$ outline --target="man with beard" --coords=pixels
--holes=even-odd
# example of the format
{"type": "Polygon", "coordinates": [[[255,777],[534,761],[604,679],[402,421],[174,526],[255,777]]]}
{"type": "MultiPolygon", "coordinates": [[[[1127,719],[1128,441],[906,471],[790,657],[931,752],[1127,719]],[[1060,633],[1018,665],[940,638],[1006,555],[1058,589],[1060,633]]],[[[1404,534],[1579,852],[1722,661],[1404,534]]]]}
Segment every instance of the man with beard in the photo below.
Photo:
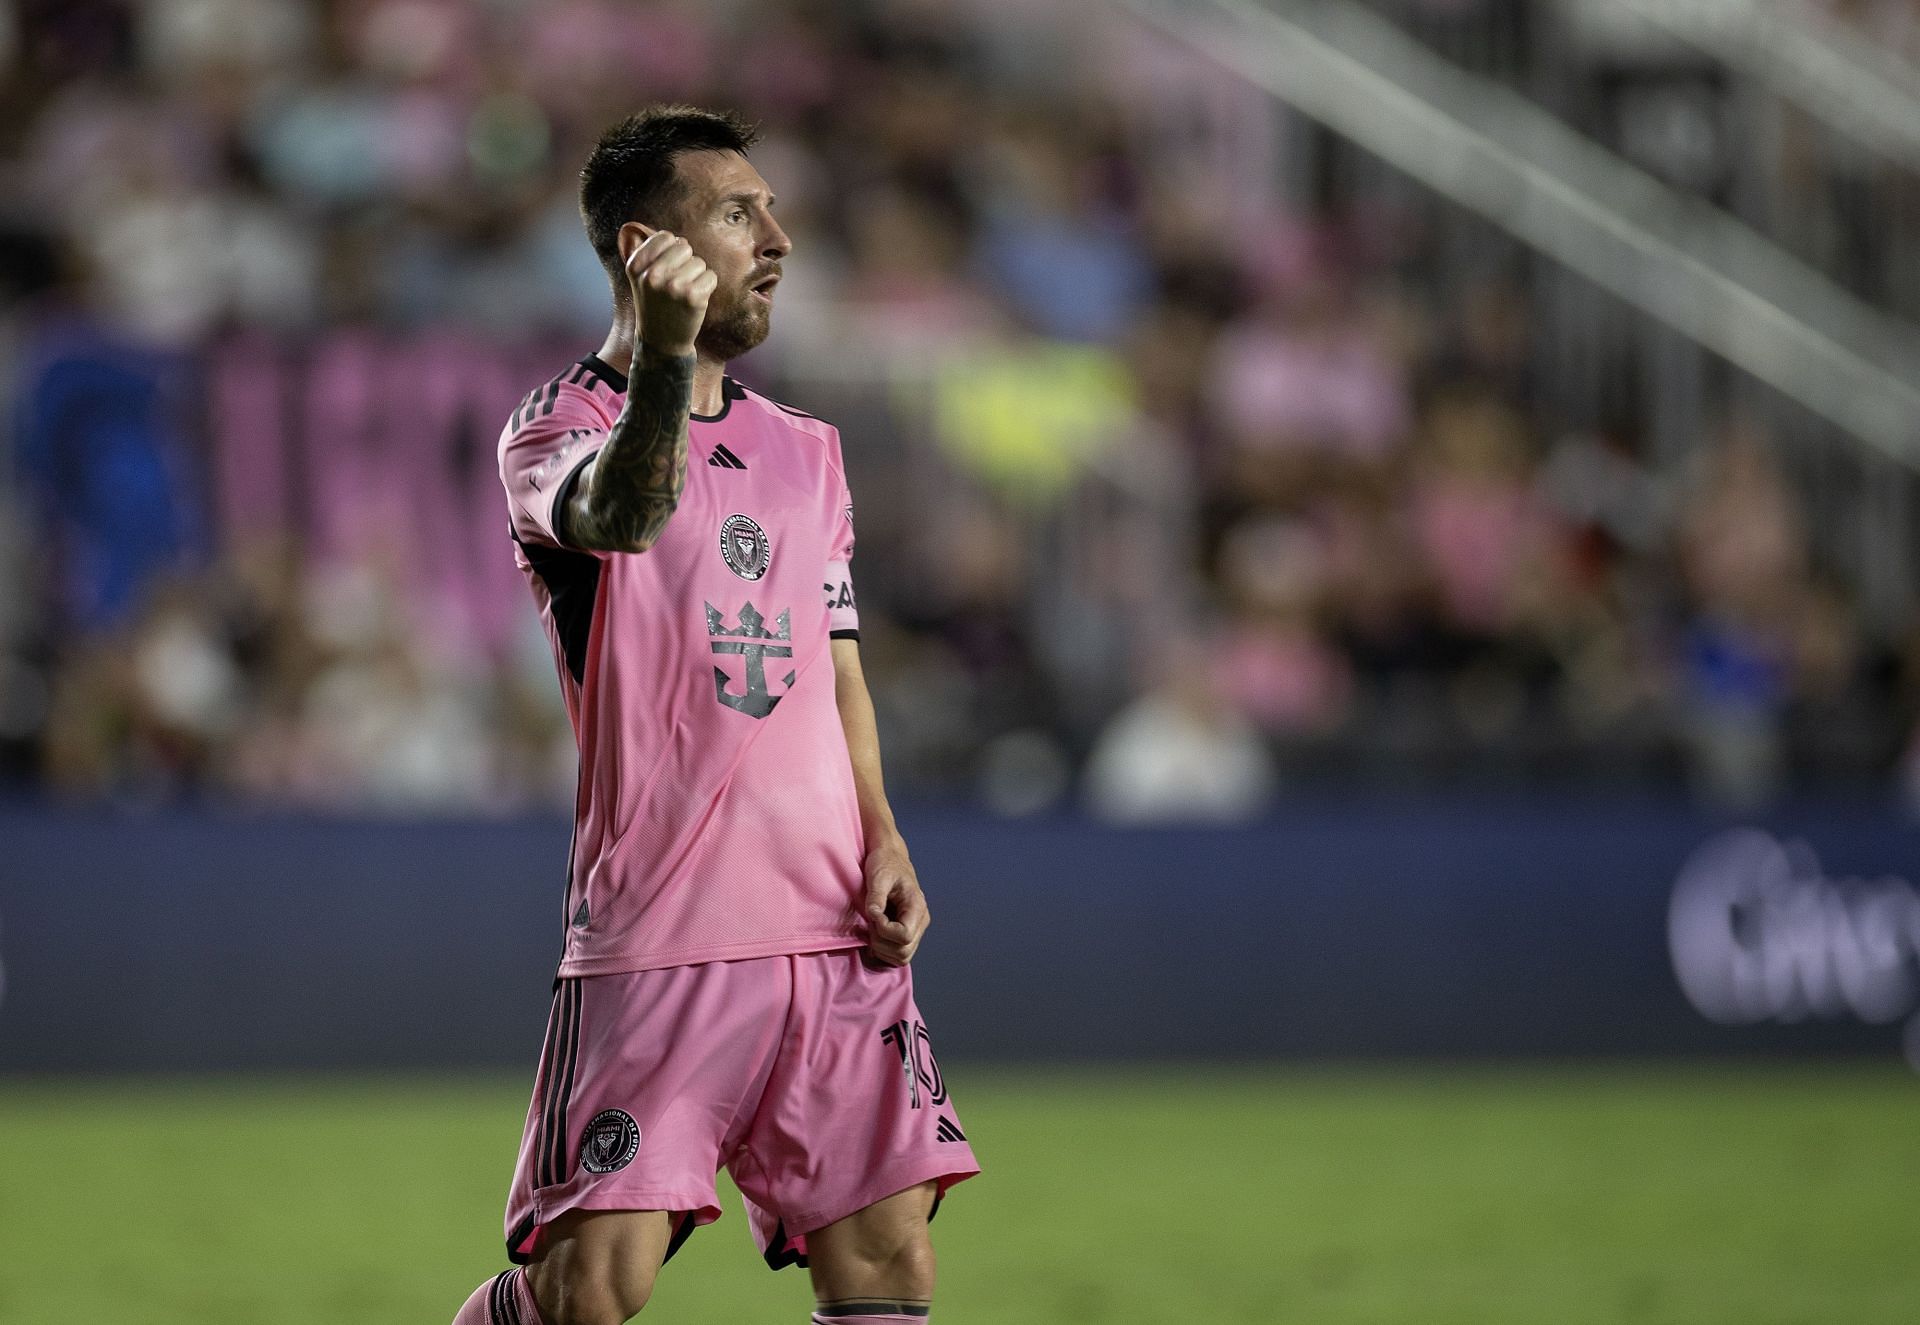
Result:
{"type": "Polygon", "coordinates": [[[562,915],[565,939],[545,1045],[506,1212],[508,1269],[473,1293],[454,1325],[616,1325],[642,1310],[661,1265],[695,1227],[718,1218],[715,1171],[731,1170],[767,1264],[810,1267],[819,1323],[923,1322],[934,1284],[928,1223],[945,1189],[977,1172],[915,1003],[908,964],[927,925],[927,906],[884,794],[872,706],[862,677],[851,575],[852,513],[836,429],[739,386],[725,367],[768,335],[775,286],[793,246],[775,218],[770,188],[747,158],[756,136],[738,117],[685,107],[653,107],[603,134],[580,176],[582,217],[614,288],[613,325],[602,347],[526,396],[501,435],[499,456],[519,559],[543,618],[581,758],[574,844],[562,915]]]}

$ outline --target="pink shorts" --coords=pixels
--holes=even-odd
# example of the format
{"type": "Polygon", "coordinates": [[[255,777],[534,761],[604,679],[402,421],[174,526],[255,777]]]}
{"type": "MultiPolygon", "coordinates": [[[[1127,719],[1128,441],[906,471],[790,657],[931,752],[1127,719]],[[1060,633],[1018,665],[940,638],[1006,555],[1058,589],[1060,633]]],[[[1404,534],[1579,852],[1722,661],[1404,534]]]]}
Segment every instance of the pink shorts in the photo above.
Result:
{"type": "Polygon", "coordinates": [[[542,1227],[569,1210],[661,1210],[692,1215],[680,1223],[673,1249],[696,1226],[719,1218],[715,1173],[725,1166],[745,1197],[754,1235],[770,1267],[805,1263],[805,1234],[919,1183],[937,1180],[940,1192],[978,1172],[913,997],[910,969],[869,967],[859,948],[560,980],[506,1212],[508,1255],[518,1263],[532,1258],[542,1227]]]}

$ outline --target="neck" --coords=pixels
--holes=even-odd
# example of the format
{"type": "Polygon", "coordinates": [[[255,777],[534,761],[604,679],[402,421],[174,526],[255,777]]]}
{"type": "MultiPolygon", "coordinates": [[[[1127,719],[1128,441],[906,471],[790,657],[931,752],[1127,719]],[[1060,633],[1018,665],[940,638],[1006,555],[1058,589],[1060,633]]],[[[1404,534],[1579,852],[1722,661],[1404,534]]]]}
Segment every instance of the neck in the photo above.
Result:
{"type": "MultiPolygon", "coordinates": [[[[713,357],[696,344],[696,362],[691,399],[691,412],[700,415],[714,415],[720,412],[723,402],[723,379],[725,375],[725,361],[713,357]]],[[[626,318],[617,314],[614,322],[596,355],[609,366],[630,378],[636,345],[633,329],[626,318]]]]}

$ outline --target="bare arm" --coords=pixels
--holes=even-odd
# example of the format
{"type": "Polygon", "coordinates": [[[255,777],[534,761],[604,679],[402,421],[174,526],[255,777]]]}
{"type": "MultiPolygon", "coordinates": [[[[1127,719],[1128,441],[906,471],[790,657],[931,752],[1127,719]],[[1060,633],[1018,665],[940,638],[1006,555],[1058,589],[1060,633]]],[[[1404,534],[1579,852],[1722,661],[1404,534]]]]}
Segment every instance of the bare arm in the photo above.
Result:
{"type": "MultiPolygon", "coordinates": [[[[688,429],[696,358],[693,347],[717,279],[685,240],[663,230],[650,232],[626,255],[626,267],[637,331],[625,405],[603,448],[578,476],[568,497],[564,522],[568,541],[584,550],[643,552],[657,542],[685,487],[688,429]]],[[[636,236],[646,230],[638,223],[628,223],[636,236]]]]}
{"type": "Polygon", "coordinates": [[[689,422],[695,355],[665,356],[642,344],[637,350],[623,410],[610,431],[607,442],[576,478],[568,498],[564,526],[569,544],[587,550],[642,552],[656,542],[676,508],[685,485],[689,422]]]}
{"type": "Polygon", "coordinates": [[[925,899],[885,794],[875,718],[855,639],[831,640],[836,684],[836,699],[852,765],[866,849],[863,871],[865,886],[863,907],[870,931],[869,945],[875,957],[889,965],[905,965],[915,953],[930,920],[925,899]]]}
{"type": "Polygon", "coordinates": [[[865,680],[856,639],[836,639],[830,641],[835,673],[836,699],[852,763],[864,835],[870,847],[900,837],[884,789],[875,715],[865,680]]]}

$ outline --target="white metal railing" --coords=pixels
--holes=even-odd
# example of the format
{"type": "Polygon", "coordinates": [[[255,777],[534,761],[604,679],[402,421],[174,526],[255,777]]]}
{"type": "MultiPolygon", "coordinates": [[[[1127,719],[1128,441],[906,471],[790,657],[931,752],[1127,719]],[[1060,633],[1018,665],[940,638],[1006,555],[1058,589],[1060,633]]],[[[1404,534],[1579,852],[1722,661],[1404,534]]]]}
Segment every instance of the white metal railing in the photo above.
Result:
{"type": "Polygon", "coordinates": [[[1824,122],[1832,129],[1911,168],[1920,169],[1920,71],[1895,54],[1881,49],[1847,26],[1812,24],[1802,6],[1770,0],[1572,0],[1581,10],[1604,11],[1608,22],[1623,12],[1654,25],[1712,55],[1824,122]]]}
{"type": "Polygon", "coordinates": [[[1121,0],[1131,11],[1280,99],[1768,383],[1887,456],[1920,471],[1920,366],[1913,329],[1878,312],[1731,216],[1672,188],[1573,130],[1516,92],[1450,65],[1353,0],[1276,0],[1266,8],[1249,0],[1121,0]]]}

